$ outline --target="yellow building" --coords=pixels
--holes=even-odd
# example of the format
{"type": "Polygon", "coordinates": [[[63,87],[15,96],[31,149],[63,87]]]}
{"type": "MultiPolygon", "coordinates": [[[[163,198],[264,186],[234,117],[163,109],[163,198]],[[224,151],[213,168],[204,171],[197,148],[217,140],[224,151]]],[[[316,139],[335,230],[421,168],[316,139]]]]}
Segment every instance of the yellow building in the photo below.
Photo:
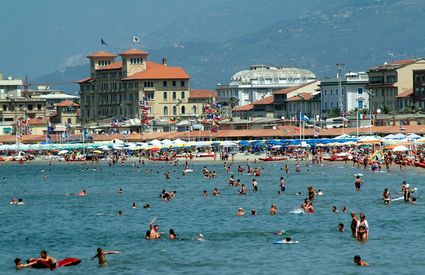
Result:
{"type": "MultiPolygon", "coordinates": [[[[149,106],[147,115],[151,118],[192,118],[201,115],[205,99],[199,101],[199,95],[197,91],[197,100],[191,99],[191,93],[189,89],[189,75],[181,68],[167,65],[166,59],[163,59],[161,64],[146,60],[149,53],[136,49],[132,49],[119,53],[122,61],[115,61],[116,55],[105,52],[96,52],[89,55],[91,76],[76,82],[80,84],[81,110],[81,123],[85,124],[113,117],[140,118],[142,113],[141,106],[149,106]]],[[[204,97],[209,97],[210,93],[205,93],[204,97]]]]}
{"type": "Polygon", "coordinates": [[[375,111],[386,106],[392,111],[400,111],[397,101],[397,96],[413,88],[413,70],[425,69],[425,59],[410,59],[408,60],[398,60],[371,68],[367,71],[369,79],[369,85],[366,87],[369,89],[370,97],[370,110],[375,111]]]}

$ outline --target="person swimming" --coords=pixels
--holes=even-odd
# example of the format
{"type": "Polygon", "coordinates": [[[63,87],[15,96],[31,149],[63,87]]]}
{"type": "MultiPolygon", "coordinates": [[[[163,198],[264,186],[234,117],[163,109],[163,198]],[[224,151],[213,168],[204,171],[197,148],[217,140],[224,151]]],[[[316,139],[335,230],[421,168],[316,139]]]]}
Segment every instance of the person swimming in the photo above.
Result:
{"type": "Polygon", "coordinates": [[[277,206],[274,204],[272,204],[269,210],[269,214],[272,215],[276,215],[277,213],[277,206]]]}
{"type": "Polygon", "coordinates": [[[15,264],[16,269],[21,269],[30,267],[38,262],[37,261],[36,259],[30,259],[27,264],[24,264],[22,263],[20,258],[15,258],[14,262],[15,264]]]}
{"type": "Polygon", "coordinates": [[[47,251],[44,250],[40,252],[40,257],[41,258],[37,259],[37,263],[39,261],[48,263],[50,267],[51,270],[53,270],[57,267],[58,261],[53,257],[48,255],[47,251]]]}
{"type": "Polygon", "coordinates": [[[344,224],[343,223],[339,223],[338,225],[338,229],[340,232],[344,232],[344,224]]]}
{"type": "Polygon", "coordinates": [[[387,204],[391,202],[392,196],[388,189],[389,188],[385,188],[383,193],[382,198],[384,202],[385,203],[387,204]]]}
{"type": "Polygon", "coordinates": [[[369,265],[368,262],[362,260],[360,256],[359,255],[355,255],[353,258],[354,263],[358,266],[367,266],[369,265]]]}
{"type": "Polygon", "coordinates": [[[98,258],[99,265],[106,265],[107,263],[106,259],[106,255],[111,254],[118,254],[121,252],[117,251],[104,251],[103,249],[99,248],[98,247],[96,255],[91,258],[91,260],[95,260],[93,259],[98,258]]]}
{"type": "Polygon", "coordinates": [[[243,208],[239,208],[236,213],[236,216],[244,216],[245,214],[244,209],[243,208]]]}
{"type": "Polygon", "coordinates": [[[169,240],[173,240],[177,238],[177,237],[173,229],[170,229],[169,232],[169,240]]]}

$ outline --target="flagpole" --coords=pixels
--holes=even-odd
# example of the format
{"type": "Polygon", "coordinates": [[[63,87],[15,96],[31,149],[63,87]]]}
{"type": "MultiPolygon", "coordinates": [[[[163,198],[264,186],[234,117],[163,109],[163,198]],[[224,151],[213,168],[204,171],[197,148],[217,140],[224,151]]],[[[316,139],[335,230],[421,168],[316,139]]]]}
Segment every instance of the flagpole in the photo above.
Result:
{"type": "Polygon", "coordinates": [[[359,113],[357,109],[356,116],[356,134],[358,138],[359,135],[359,113]]]}
{"type": "Polygon", "coordinates": [[[302,130],[301,125],[302,121],[301,116],[302,113],[300,111],[299,116],[299,126],[300,138],[300,142],[302,138],[302,130]]]}

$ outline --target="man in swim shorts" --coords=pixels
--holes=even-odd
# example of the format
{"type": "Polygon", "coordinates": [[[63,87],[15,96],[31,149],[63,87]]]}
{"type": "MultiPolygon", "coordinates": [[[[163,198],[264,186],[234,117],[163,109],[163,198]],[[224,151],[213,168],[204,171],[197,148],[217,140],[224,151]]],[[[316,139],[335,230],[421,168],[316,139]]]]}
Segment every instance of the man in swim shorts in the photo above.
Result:
{"type": "Polygon", "coordinates": [[[356,190],[356,191],[360,191],[361,186],[363,185],[363,181],[361,180],[359,175],[357,175],[354,183],[356,190]]]}

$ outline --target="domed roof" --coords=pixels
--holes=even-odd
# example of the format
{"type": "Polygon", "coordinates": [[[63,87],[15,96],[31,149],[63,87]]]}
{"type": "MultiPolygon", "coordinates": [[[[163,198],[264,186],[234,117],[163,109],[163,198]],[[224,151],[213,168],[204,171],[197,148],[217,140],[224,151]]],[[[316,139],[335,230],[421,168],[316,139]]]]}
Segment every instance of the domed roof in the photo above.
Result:
{"type": "Polygon", "coordinates": [[[259,79],[286,79],[290,78],[299,79],[304,79],[308,80],[316,78],[315,74],[308,70],[292,67],[274,67],[263,65],[252,65],[249,70],[243,70],[237,73],[232,76],[231,81],[236,81],[244,83],[248,83],[252,80],[259,79]]]}

